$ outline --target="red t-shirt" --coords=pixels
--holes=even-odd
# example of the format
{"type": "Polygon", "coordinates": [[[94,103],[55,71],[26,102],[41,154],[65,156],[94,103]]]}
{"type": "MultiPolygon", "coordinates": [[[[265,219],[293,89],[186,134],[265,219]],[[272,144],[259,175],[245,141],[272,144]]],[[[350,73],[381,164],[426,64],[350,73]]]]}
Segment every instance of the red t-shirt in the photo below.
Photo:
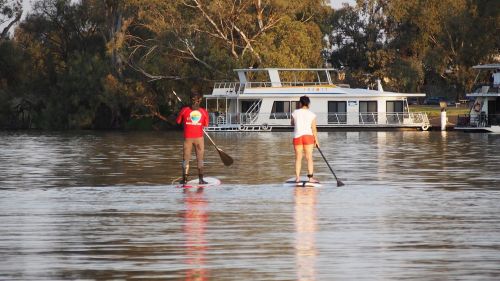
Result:
{"type": "Polygon", "coordinates": [[[207,111],[201,107],[197,110],[193,110],[189,107],[183,107],[180,112],[176,120],[177,124],[183,124],[184,130],[184,138],[196,138],[203,137],[203,127],[208,126],[209,122],[209,116],[207,111]]]}

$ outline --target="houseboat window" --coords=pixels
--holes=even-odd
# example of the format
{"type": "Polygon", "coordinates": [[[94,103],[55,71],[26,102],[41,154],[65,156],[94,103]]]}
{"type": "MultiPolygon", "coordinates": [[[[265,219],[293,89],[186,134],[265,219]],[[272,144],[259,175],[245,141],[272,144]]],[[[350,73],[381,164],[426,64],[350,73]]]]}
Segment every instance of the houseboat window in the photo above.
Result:
{"type": "Polygon", "coordinates": [[[346,102],[344,101],[328,101],[328,123],[331,124],[346,124],[347,119],[346,112],[346,102]]]}
{"type": "Polygon", "coordinates": [[[360,124],[373,124],[377,122],[378,118],[377,119],[378,116],[377,101],[360,101],[359,104],[359,120],[360,124]]]}
{"type": "Polygon", "coordinates": [[[386,110],[387,113],[396,112],[400,113],[404,112],[403,107],[404,109],[403,101],[387,101],[386,104],[387,109],[386,110]]]}
{"type": "Polygon", "coordinates": [[[403,101],[387,101],[386,104],[386,112],[387,122],[393,124],[401,123],[403,120],[404,106],[403,101]]]}
{"type": "Polygon", "coordinates": [[[491,99],[488,99],[488,124],[491,125],[499,125],[500,123],[500,98],[496,98],[495,100],[491,99]]]}
{"type": "Polygon", "coordinates": [[[293,110],[291,107],[291,102],[289,101],[274,101],[270,118],[273,119],[290,119],[291,113],[293,110]]]}
{"type": "Polygon", "coordinates": [[[241,107],[240,111],[244,113],[245,113],[251,108],[252,108],[257,101],[255,100],[244,100],[246,101],[241,101],[241,107]]]}

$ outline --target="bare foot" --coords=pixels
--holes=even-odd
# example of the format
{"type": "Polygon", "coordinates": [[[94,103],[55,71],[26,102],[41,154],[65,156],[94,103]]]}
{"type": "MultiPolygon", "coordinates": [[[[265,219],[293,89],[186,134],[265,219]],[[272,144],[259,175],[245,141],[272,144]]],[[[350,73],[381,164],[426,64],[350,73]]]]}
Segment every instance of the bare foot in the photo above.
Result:
{"type": "Polygon", "coordinates": [[[319,183],[319,181],[318,180],[311,177],[310,179],[309,177],[309,182],[312,183],[319,183]]]}

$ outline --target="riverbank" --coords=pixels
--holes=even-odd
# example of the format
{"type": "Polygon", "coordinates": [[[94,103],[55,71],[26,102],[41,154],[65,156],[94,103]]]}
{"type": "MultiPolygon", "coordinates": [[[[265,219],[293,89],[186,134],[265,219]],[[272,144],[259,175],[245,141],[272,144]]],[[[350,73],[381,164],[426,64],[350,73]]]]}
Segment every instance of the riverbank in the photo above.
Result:
{"type": "MultiPolygon", "coordinates": [[[[439,117],[440,118],[441,109],[440,109],[439,105],[411,105],[409,108],[410,112],[423,112],[427,113],[428,117],[431,118],[439,117]]],[[[457,106],[450,106],[446,108],[447,115],[450,116],[457,116],[462,114],[466,114],[468,113],[470,109],[468,104],[460,104],[457,106]]]]}
{"type": "MultiPolygon", "coordinates": [[[[409,108],[410,112],[423,112],[427,113],[431,126],[431,130],[441,130],[441,110],[439,105],[411,105],[409,108]]],[[[469,113],[470,109],[468,104],[460,104],[457,106],[453,105],[446,108],[447,118],[446,130],[453,130],[453,129],[457,123],[458,116],[469,113]]]]}

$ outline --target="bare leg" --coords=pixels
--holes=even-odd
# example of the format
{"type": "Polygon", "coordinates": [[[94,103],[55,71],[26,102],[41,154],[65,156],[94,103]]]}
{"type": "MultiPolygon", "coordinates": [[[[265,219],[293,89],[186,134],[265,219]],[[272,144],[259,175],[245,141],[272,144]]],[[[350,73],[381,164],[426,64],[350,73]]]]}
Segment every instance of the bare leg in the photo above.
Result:
{"type": "Polygon", "coordinates": [[[317,180],[312,177],[312,176],[314,172],[313,153],[314,145],[305,145],[304,147],[305,157],[307,161],[308,175],[310,177],[309,180],[311,182],[316,182],[317,180]]]}
{"type": "Polygon", "coordinates": [[[299,182],[300,180],[301,165],[303,154],[303,146],[301,145],[296,145],[295,147],[294,145],[295,155],[295,168],[296,182],[299,182]]]}
{"type": "Polygon", "coordinates": [[[314,145],[304,145],[305,159],[306,157],[307,164],[308,174],[312,175],[313,173],[314,168],[313,161],[313,151],[314,145]]]}

